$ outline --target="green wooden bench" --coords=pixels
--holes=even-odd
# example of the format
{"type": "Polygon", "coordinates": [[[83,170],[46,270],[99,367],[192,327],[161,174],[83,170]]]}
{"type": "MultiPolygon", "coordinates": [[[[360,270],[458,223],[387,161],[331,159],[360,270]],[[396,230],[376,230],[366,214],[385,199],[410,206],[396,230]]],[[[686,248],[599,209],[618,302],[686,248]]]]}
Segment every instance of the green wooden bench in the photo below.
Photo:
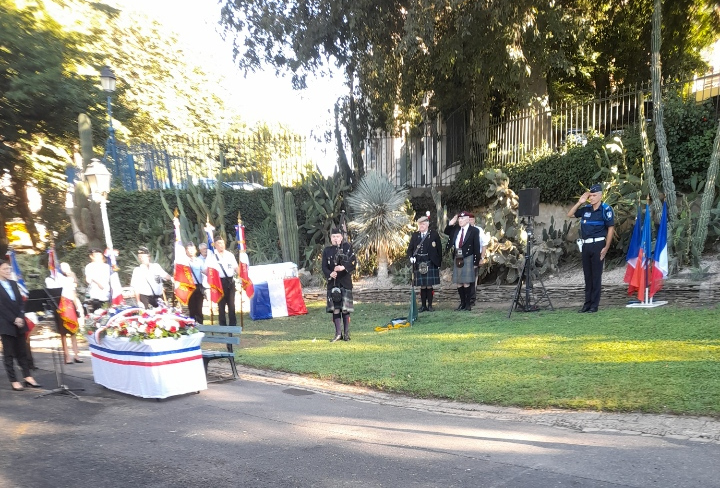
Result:
{"type": "Polygon", "coordinates": [[[239,346],[240,342],[240,335],[242,331],[242,327],[236,326],[227,326],[197,325],[198,330],[205,334],[202,340],[203,343],[214,343],[225,344],[227,347],[227,351],[223,351],[203,349],[202,354],[206,375],[209,362],[215,359],[221,359],[225,358],[229,359],[233,375],[233,379],[237,379],[238,375],[233,347],[234,345],[239,346]]]}

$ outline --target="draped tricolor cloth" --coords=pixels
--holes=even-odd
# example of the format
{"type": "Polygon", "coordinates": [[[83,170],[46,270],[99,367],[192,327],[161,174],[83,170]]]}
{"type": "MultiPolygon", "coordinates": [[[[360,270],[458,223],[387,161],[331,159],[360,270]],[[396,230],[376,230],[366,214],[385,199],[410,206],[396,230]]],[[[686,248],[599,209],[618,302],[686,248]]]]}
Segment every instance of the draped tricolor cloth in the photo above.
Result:
{"type": "Polygon", "coordinates": [[[105,337],[100,341],[93,335],[88,336],[94,379],[96,383],[116,391],[145,398],[163,398],[207,389],[207,385],[200,346],[204,333],[197,333],[179,338],[152,339],[139,342],[133,342],[126,338],[117,338],[105,337]]]}

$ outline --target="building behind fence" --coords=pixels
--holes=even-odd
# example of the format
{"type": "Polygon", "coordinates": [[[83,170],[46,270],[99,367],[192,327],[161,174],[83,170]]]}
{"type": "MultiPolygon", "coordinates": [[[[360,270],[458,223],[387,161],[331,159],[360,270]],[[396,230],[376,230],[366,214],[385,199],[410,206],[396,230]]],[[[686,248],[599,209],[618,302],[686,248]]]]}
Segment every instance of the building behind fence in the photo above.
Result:
{"type": "MultiPolygon", "coordinates": [[[[556,151],[569,142],[583,144],[593,135],[622,135],[624,129],[639,123],[642,113],[647,121],[653,120],[650,82],[638,86],[621,88],[586,102],[572,104],[560,103],[543,110],[526,110],[507,117],[481,118],[473,129],[468,132],[464,112],[455,112],[445,120],[426,121],[420,135],[402,132],[398,136],[376,131],[366,141],[364,159],[366,168],[386,175],[398,187],[417,187],[446,186],[453,182],[463,163],[479,168],[503,168],[516,164],[536,151],[556,151]]],[[[720,95],[720,73],[714,73],[684,82],[665,86],[664,90],[679,90],[685,98],[693,98],[698,102],[710,100],[718,115],[720,95]]]]}

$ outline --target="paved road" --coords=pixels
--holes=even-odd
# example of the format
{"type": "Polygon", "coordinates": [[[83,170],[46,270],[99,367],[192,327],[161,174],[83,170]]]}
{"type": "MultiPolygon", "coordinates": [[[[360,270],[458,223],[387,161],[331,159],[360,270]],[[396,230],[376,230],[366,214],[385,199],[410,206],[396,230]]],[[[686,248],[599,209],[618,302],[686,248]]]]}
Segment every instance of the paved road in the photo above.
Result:
{"type": "MultiPolygon", "coordinates": [[[[68,366],[67,385],[86,388],[80,400],[54,395],[35,399],[35,391],[13,392],[0,380],[0,487],[116,487],[233,486],[256,487],[565,487],[720,487],[720,443],[701,435],[680,437],[682,433],[667,431],[662,435],[644,435],[632,429],[622,429],[623,416],[592,415],[572,423],[572,413],[545,412],[550,417],[516,409],[478,408],[440,402],[423,402],[286,375],[244,370],[241,380],[210,385],[207,391],[157,402],[114,393],[92,383],[89,363],[68,366]],[[583,421],[595,426],[583,432],[583,421]]],[[[35,377],[50,387],[53,382],[48,356],[36,352],[41,369],[35,377]]],[[[706,430],[716,429],[719,423],[710,419],[694,419],[706,430]]],[[[672,417],[657,417],[662,425],[673,424],[672,417]]],[[[630,423],[639,416],[626,416],[630,423]]]]}

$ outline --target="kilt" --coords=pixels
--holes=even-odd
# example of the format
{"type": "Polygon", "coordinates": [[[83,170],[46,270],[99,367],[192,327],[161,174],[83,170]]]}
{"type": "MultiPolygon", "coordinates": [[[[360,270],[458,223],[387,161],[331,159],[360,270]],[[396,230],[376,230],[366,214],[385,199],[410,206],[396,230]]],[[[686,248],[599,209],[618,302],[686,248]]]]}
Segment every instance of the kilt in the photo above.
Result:
{"type": "MultiPolygon", "coordinates": [[[[350,313],[354,311],[353,304],[353,295],[351,289],[343,289],[343,298],[341,304],[341,313],[345,314],[350,313]]],[[[326,312],[331,313],[337,308],[331,297],[331,291],[332,287],[327,289],[326,308],[326,312]]]]}
{"type": "Polygon", "coordinates": [[[474,257],[475,256],[472,255],[464,257],[464,265],[461,269],[454,265],[452,281],[457,284],[473,283],[476,279],[474,264],[474,257]]]}
{"type": "Polygon", "coordinates": [[[428,261],[428,272],[425,274],[421,274],[419,273],[417,264],[415,264],[413,285],[422,287],[425,286],[431,286],[440,284],[439,268],[432,263],[433,262],[428,261]]]}

